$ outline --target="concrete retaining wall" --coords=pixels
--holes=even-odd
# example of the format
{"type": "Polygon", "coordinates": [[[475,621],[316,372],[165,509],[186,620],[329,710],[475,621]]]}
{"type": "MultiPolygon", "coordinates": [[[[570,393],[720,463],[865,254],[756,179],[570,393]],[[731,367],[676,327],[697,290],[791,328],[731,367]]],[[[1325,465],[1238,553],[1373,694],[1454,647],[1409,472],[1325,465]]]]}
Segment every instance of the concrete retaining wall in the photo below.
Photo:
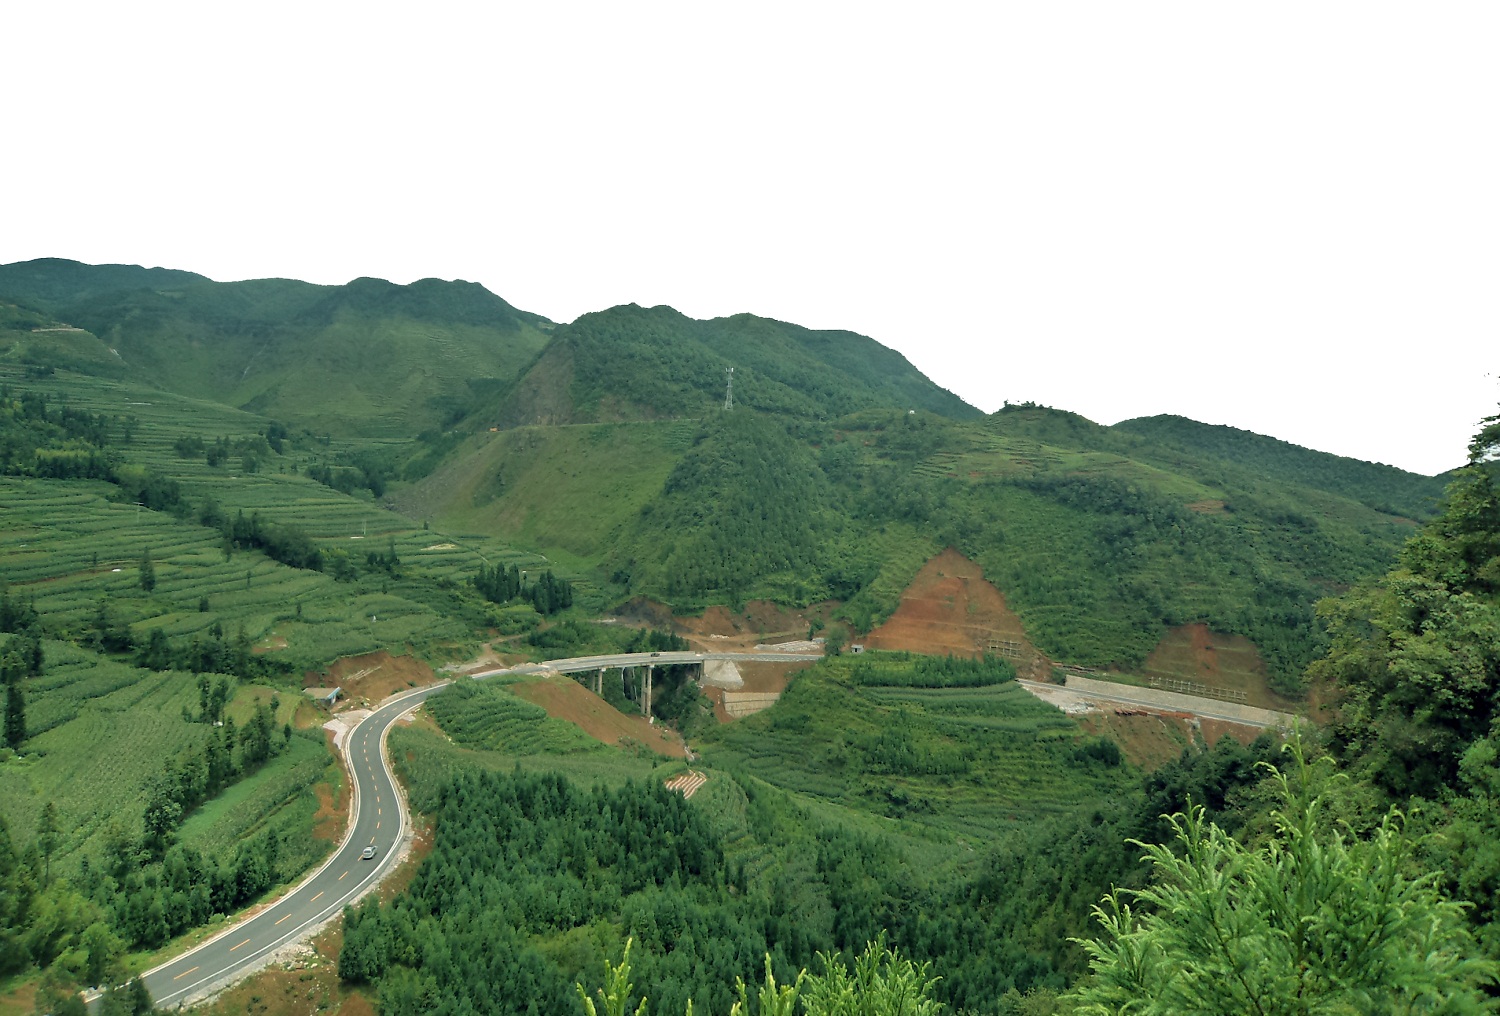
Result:
{"type": "Polygon", "coordinates": [[[1068,674],[1065,688],[1080,695],[1092,695],[1170,711],[1216,716],[1255,726],[1290,728],[1297,719],[1292,714],[1246,705],[1155,689],[1085,678],[1068,674]]]}

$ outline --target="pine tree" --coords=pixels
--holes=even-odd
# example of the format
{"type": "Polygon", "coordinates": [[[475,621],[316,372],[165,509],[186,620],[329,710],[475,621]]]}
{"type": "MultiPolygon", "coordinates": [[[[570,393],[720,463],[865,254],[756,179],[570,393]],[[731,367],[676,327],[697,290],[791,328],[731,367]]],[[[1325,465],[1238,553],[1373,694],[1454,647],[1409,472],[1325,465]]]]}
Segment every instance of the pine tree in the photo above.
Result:
{"type": "Polygon", "coordinates": [[[58,828],[57,811],[55,803],[49,800],[44,806],[37,826],[37,840],[38,848],[42,855],[44,868],[43,875],[43,887],[51,885],[50,863],[58,844],[58,828]]]}
{"type": "Polygon", "coordinates": [[[148,593],[152,592],[156,584],[156,577],[149,550],[148,548],[143,553],[139,567],[139,582],[141,589],[148,593]]]}
{"type": "Polygon", "coordinates": [[[24,696],[19,675],[11,678],[8,684],[4,720],[4,734],[5,744],[13,750],[19,750],[27,735],[26,730],[25,707],[24,696]]]}

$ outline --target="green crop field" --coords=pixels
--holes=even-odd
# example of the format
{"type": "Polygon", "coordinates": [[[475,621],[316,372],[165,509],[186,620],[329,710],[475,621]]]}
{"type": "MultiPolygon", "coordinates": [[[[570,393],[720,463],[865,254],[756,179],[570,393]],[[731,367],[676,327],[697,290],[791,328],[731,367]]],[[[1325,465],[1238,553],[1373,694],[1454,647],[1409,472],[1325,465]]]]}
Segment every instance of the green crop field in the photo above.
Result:
{"type": "Polygon", "coordinates": [[[177,836],[184,845],[214,856],[229,856],[240,841],[268,830],[276,831],[280,840],[286,870],[303,870],[326,854],[334,843],[313,839],[312,828],[319,801],[311,789],[320,782],[336,788],[342,776],[341,767],[326,748],[320,729],[307,734],[295,734],[284,749],[261,769],[197,809],[183,824],[177,836]]]}
{"type": "Polygon", "coordinates": [[[464,746],[519,755],[568,754],[606,750],[600,742],[589,737],[576,725],[550,717],[543,708],[519,698],[500,683],[466,681],[452,685],[428,701],[427,709],[454,741],[464,746]]]}
{"type": "Polygon", "coordinates": [[[113,616],[141,635],[158,626],[173,638],[205,634],[217,624],[226,631],[243,630],[251,639],[278,638],[278,650],[308,666],[344,655],[381,648],[431,647],[444,642],[461,643],[470,635],[462,624],[420,603],[372,585],[337,583],[330,575],[288,567],[250,550],[224,555],[217,531],[180,523],[171,516],[105,500],[102,485],[0,478],[0,510],[11,524],[0,535],[0,552],[6,555],[6,577],[13,594],[31,600],[53,625],[81,631],[104,602],[113,616]],[[149,551],[157,583],[149,594],[140,588],[139,563],[149,551]]]}
{"type": "Polygon", "coordinates": [[[597,783],[612,786],[662,776],[671,764],[648,752],[633,753],[623,750],[522,753],[472,749],[455,744],[446,736],[418,726],[396,726],[389,735],[390,754],[408,790],[414,809],[430,813],[436,807],[440,790],[456,773],[474,768],[508,772],[517,768],[531,772],[556,772],[587,787],[597,783]]]}
{"type": "MultiPolygon", "coordinates": [[[[55,862],[67,870],[85,856],[98,856],[113,830],[138,835],[146,785],[163,771],[165,763],[202,744],[210,728],[183,718],[183,712],[197,710],[198,696],[194,675],[178,672],[151,672],[108,659],[66,643],[47,641],[45,674],[27,682],[28,752],[0,764],[0,815],[22,843],[30,839],[46,802],[56,806],[61,837],[55,862]]],[[[242,836],[299,798],[312,783],[327,777],[333,759],[319,736],[309,739],[299,735],[263,769],[190,817],[183,827],[184,840],[202,849],[229,850],[242,836]]],[[[257,703],[269,700],[271,689],[242,684],[225,713],[243,724],[257,703]]],[[[310,836],[311,814],[303,809],[278,823],[284,831],[296,830],[304,842],[310,836]]],[[[298,703],[297,695],[283,695],[276,725],[289,721],[298,703]]]]}
{"type": "Polygon", "coordinates": [[[1099,764],[1078,755],[1079,730],[1072,720],[1010,683],[973,689],[865,688],[846,683],[848,657],[829,661],[799,676],[773,708],[704,734],[699,745],[708,765],[749,775],[786,790],[852,808],[987,840],[1013,824],[1082,807],[1127,777],[1121,768],[1099,764]]]}

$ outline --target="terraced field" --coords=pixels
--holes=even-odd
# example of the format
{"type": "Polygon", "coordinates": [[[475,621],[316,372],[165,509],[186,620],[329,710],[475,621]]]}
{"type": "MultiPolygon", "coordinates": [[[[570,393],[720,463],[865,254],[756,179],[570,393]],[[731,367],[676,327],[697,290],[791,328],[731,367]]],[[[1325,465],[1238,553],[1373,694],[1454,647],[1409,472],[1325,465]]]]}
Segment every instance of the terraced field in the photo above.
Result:
{"type": "Polygon", "coordinates": [[[1017,823],[1078,808],[1118,783],[1120,770],[1079,761],[1075,750],[1080,731],[1072,720],[1011,684],[969,689],[854,688],[834,678],[847,657],[803,674],[772,709],[704,734],[700,748],[708,766],[758,778],[785,790],[974,838],[989,839],[1017,823]]]}
{"type": "Polygon", "coordinates": [[[308,663],[372,649],[435,645],[442,641],[463,642],[467,629],[421,603],[392,592],[340,583],[327,574],[288,567],[253,551],[224,552],[218,531],[181,522],[167,515],[105,500],[107,485],[0,478],[0,553],[6,560],[5,577],[14,595],[32,600],[51,623],[77,631],[87,628],[104,603],[113,619],[129,625],[139,637],[158,626],[171,638],[206,634],[217,625],[226,632],[244,631],[253,641],[269,639],[289,656],[308,663]],[[140,587],[140,560],[149,552],[156,581],[150,593],[140,587]]]}
{"type": "MultiPolygon", "coordinates": [[[[117,488],[102,482],[0,478],[0,578],[50,618],[76,630],[86,627],[106,600],[113,617],[140,635],[159,626],[171,637],[191,637],[217,627],[226,632],[243,631],[263,648],[313,666],[341,655],[380,649],[425,651],[465,641],[472,626],[452,619],[440,590],[460,585],[484,563],[540,568],[546,561],[489,537],[434,532],[365,498],[342,494],[303,475],[308,467],[341,450],[337,444],[287,445],[287,455],[266,455],[256,472],[242,472],[236,455],[223,466],[210,466],[203,456],[180,457],[173,445],[182,438],[245,440],[265,432],[268,421],[245,412],[120,382],[61,375],[28,379],[13,368],[0,368],[0,380],[15,392],[40,391],[54,404],[114,416],[131,438],[118,449],[130,463],[152,468],[180,484],[189,519],[109,500],[117,488]],[[200,507],[210,499],[226,517],[259,514],[264,523],[296,525],[327,550],[342,548],[363,572],[368,553],[397,553],[398,575],[369,577],[355,585],[335,582],[331,575],[284,566],[255,551],[229,551],[219,530],[194,522],[200,507]],[[149,552],[157,583],[149,593],[141,588],[139,564],[149,552]]],[[[575,594],[588,596],[586,583],[575,594]]]]}
{"type": "Polygon", "coordinates": [[[462,681],[451,686],[428,701],[427,708],[447,733],[457,742],[471,748],[504,751],[515,755],[562,754],[605,750],[601,743],[589,737],[575,725],[550,717],[544,708],[519,698],[498,682],[462,681]]]}
{"type": "MultiPolygon", "coordinates": [[[[113,838],[139,835],[145,787],[176,755],[201,745],[210,728],[183,717],[198,706],[196,682],[190,673],[145,671],[61,642],[45,642],[46,671],[27,683],[28,752],[0,766],[0,812],[10,829],[28,837],[47,802],[55,804],[61,836],[55,862],[66,871],[84,854],[99,856],[113,838]]],[[[318,732],[309,737],[295,734],[286,749],[252,777],[190,817],[182,831],[184,841],[201,849],[229,850],[242,834],[273,824],[288,835],[289,849],[303,851],[309,864],[317,849],[310,839],[311,815],[296,814],[296,807],[315,800],[303,790],[329,775],[334,761],[318,732]]],[[[244,721],[256,702],[268,699],[271,690],[243,684],[231,702],[227,715],[244,721]]],[[[290,721],[299,700],[283,695],[276,726],[290,721]]]]}

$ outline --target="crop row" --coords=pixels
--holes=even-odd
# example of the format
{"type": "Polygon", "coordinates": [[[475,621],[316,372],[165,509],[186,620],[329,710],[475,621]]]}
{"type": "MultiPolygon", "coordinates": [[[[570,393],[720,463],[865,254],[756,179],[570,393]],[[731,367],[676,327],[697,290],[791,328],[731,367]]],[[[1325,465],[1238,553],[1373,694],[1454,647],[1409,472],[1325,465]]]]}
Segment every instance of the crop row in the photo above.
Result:
{"type": "Polygon", "coordinates": [[[66,856],[86,846],[97,852],[112,825],[128,833],[139,828],[142,789],[153,775],[161,773],[163,761],[200,741],[206,728],[182,720],[182,710],[196,705],[196,691],[191,674],[153,674],[101,659],[93,669],[80,664],[50,669],[46,677],[58,683],[28,682],[28,717],[45,718],[49,726],[28,739],[27,750],[46,757],[48,765],[0,765],[0,809],[14,833],[24,839],[34,827],[42,806],[50,800],[56,806],[63,835],[58,853],[66,856]]]}
{"type": "Polygon", "coordinates": [[[462,682],[429,701],[429,708],[442,727],[454,740],[472,747],[521,754],[563,753],[592,750],[600,746],[573,725],[550,718],[544,709],[517,697],[503,688],[462,682]]]}
{"type": "Polygon", "coordinates": [[[327,772],[332,760],[326,748],[313,737],[294,735],[284,749],[253,775],[234,785],[190,816],[180,829],[179,838],[187,845],[208,853],[222,853],[255,833],[282,808],[286,807],[299,795],[306,794],[327,772]]]}

